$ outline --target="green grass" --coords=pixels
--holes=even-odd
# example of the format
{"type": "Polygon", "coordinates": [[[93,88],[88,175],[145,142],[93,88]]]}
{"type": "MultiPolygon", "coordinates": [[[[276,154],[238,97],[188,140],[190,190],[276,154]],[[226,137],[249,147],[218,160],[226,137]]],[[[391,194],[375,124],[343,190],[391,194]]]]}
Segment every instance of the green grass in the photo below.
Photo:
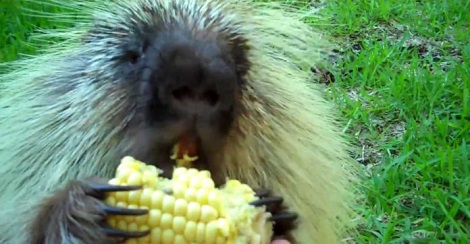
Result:
{"type": "MultiPolygon", "coordinates": [[[[353,238],[359,243],[470,243],[470,225],[470,42],[470,2],[458,0],[434,1],[391,0],[386,1],[315,1],[314,7],[321,9],[320,13],[324,18],[311,20],[321,29],[328,32],[339,41],[338,54],[323,72],[330,74],[334,81],[325,85],[328,97],[335,103],[349,122],[344,131],[356,138],[358,146],[355,157],[366,166],[369,175],[364,188],[367,194],[366,203],[362,206],[363,220],[359,227],[360,235],[353,238]]],[[[33,54],[36,50],[28,44],[30,33],[34,26],[45,28],[56,28],[61,26],[41,18],[21,15],[20,6],[21,1],[0,1],[0,61],[15,60],[20,53],[33,54]]],[[[61,11],[57,9],[36,4],[29,7],[43,11],[61,11]]],[[[291,4],[307,7],[307,1],[283,0],[291,4]]]]}

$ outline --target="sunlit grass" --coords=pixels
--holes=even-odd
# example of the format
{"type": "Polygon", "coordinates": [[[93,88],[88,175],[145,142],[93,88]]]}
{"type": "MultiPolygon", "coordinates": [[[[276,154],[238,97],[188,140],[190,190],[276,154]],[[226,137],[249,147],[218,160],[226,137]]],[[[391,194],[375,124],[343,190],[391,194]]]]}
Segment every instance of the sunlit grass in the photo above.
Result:
{"type": "MultiPolygon", "coordinates": [[[[315,1],[314,7],[320,10],[321,18],[312,18],[310,22],[335,37],[340,44],[339,58],[334,65],[325,65],[335,81],[326,85],[328,98],[335,102],[345,118],[349,120],[347,132],[357,139],[358,148],[355,157],[366,166],[370,174],[364,189],[367,193],[366,204],[362,207],[363,221],[359,227],[360,236],[353,238],[360,243],[437,243],[468,243],[470,232],[470,161],[470,29],[470,2],[457,0],[439,1],[420,1],[402,0],[380,1],[315,1]]],[[[21,1],[0,1],[0,62],[16,60],[20,54],[33,54],[37,51],[31,44],[30,35],[35,26],[45,29],[63,27],[64,23],[56,23],[44,18],[24,15],[21,9],[25,4],[21,1]]],[[[62,9],[40,3],[28,4],[28,8],[44,12],[58,12],[62,9]]],[[[284,2],[307,8],[310,1],[284,0],[284,2]]]]}

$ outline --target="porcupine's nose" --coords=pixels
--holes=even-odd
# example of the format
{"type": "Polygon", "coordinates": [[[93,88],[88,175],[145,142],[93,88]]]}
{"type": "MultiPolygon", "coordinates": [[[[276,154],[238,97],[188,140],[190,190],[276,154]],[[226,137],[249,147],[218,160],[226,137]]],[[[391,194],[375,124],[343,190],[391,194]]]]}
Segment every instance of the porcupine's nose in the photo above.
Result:
{"type": "Polygon", "coordinates": [[[177,48],[171,57],[168,64],[171,71],[172,80],[170,87],[167,91],[174,109],[181,113],[191,117],[210,117],[228,111],[233,107],[236,85],[236,77],[233,71],[224,60],[220,58],[220,54],[212,48],[206,46],[205,48],[196,49],[195,47],[177,48]]]}
{"type": "Polygon", "coordinates": [[[207,87],[203,85],[194,85],[196,86],[183,85],[173,90],[171,95],[173,99],[179,108],[190,114],[201,114],[208,113],[212,111],[215,112],[217,108],[220,101],[220,95],[216,88],[207,87]]]}

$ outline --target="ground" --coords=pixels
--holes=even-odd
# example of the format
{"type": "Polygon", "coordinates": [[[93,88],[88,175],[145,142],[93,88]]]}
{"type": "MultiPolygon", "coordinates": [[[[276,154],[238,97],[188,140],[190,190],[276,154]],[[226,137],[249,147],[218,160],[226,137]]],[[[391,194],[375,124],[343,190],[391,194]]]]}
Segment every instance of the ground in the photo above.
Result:
{"type": "MultiPolygon", "coordinates": [[[[333,101],[346,120],[344,132],[353,138],[357,148],[353,156],[367,169],[368,177],[363,188],[366,193],[366,202],[361,205],[362,218],[359,227],[360,235],[351,237],[350,243],[470,243],[470,40],[470,1],[453,0],[441,1],[417,1],[405,0],[371,1],[276,0],[311,10],[312,15],[304,20],[335,38],[337,47],[324,67],[317,67],[312,70],[321,74],[326,96],[333,101]]],[[[20,8],[27,5],[24,0],[0,1],[0,62],[17,59],[20,54],[34,54],[37,50],[30,45],[30,35],[35,26],[42,28],[59,28],[67,23],[57,24],[38,16],[40,12],[60,12],[59,8],[40,3],[27,3],[30,9],[41,11],[28,16],[20,8]]]]}

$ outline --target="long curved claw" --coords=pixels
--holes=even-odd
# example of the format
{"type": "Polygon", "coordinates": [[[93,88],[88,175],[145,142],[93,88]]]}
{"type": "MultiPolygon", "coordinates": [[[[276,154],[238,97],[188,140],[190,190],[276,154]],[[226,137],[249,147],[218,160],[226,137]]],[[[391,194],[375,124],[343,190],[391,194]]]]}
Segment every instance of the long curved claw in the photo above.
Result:
{"type": "Polygon", "coordinates": [[[149,210],[145,209],[134,209],[117,207],[113,207],[106,205],[104,205],[100,207],[105,213],[113,215],[123,215],[130,216],[135,215],[135,216],[147,214],[149,210]]]}
{"type": "Polygon", "coordinates": [[[274,236],[284,236],[286,237],[281,239],[292,241],[296,240],[291,236],[291,231],[297,227],[296,221],[298,218],[298,214],[295,212],[291,212],[287,210],[287,206],[283,206],[284,198],[279,196],[271,195],[271,190],[265,189],[261,189],[255,190],[255,194],[258,198],[258,199],[249,203],[251,205],[256,207],[265,206],[265,211],[270,213],[271,215],[267,220],[273,222],[274,226],[274,236]]]}
{"type": "Polygon", "coordinates": [[[281,213],[274,215],[269,218],[270,221],[279,222],[290,222],[294,221],[298,218],[298,214],[290,212],[284,212],[282,213],[281,213]]]}
{"type": "Polygon", "coordinates": [[[266,205],[275,203],[276,204],[281,204],[283,202],[283,198],[281,197],[270,197],[266,198],[263,198],[249,203],[250,205],[257,206],[266,205]]]}
{"type": "Polygon", "coordinates": [[[104,193],[108,192],[123,191],[130,191],[142,189],[142,186],[124,186],[112,185],[104,183],[91,182],[90,184],[89,184],[93,191],[104,193]]]}
{"type": "Polygon", "coordinates": [[[143,237],[149,234],[150,232],[149,230],[145,231],[124,231],[111,228],[107,227],[103,228],[102,227],[103,232],[109,237],[122,238],[138,238],[143,237]]]}

